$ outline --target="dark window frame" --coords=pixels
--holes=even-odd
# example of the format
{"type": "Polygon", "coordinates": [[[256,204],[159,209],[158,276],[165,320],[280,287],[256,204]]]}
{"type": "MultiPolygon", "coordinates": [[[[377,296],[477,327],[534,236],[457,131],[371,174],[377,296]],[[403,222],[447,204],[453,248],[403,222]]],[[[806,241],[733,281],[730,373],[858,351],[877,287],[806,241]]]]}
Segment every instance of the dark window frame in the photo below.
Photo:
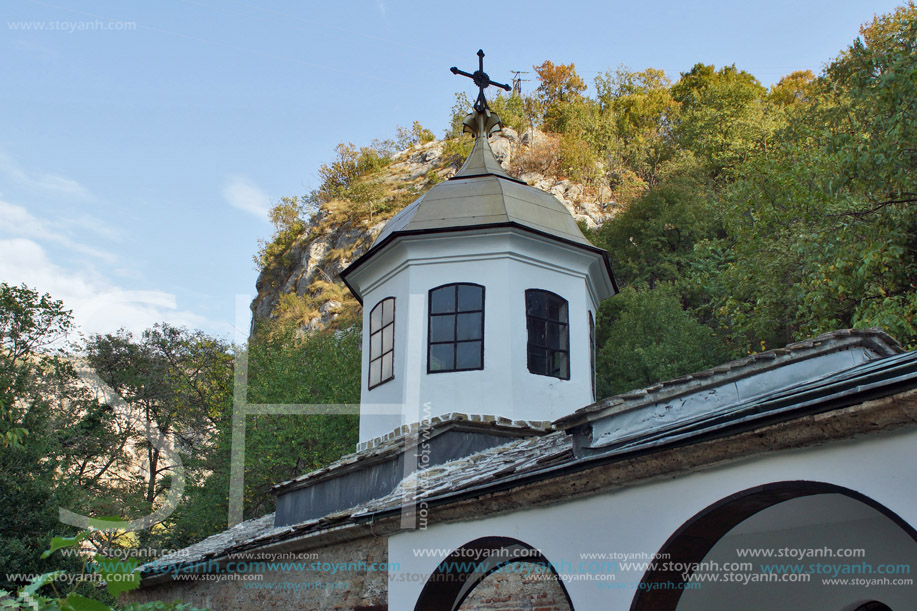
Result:
{"type": "Polygon", "coordinates": [[[372,309],[369,316],[369,342],[367,376],[368,391],[376,388],[394,379],[394,357],[396,306],[396,301],[394,297],[386,297],[378,302],[372,309]],[[373,358],[373,337],[378,333],[379,337],[378,341],[383,343],[385,329],[392,326],[392,338],[390,350],[384,350],[384,344],[380,345],[380,353],[378,357],[373,358]],[[386,378],[382,377],[382,364],[384,357],[391,353],[392,367],[390,376],[386,378]],[[374,384],[372,382],[372,366],[377,360],[380,364],[380,380],[374,384]],[[391,321],[387,323],[384,322],[384,304],[390,300],[392,304],[392,310],[391,321]],[[381,326],[377,329],[373,329],[373,315],[379,308],[383,308],[379,315],[381,326]]]}
{"type": "MultiPolygon", "coordinates": [[[[571,372],[570,351],[570,322],[569,302],[555,293],[542,289],[526,289],[525,294],[526,340],[527,369],[530,373],[569,381],[571,372]],[[564,305],[566,312],[565,320],[552,320],[546,313],[544,317],[529,313],[529,297],[534,294],[541,294],[550,299],[554,298],[564,305]],[[566,348],[551,346],[546,332],[545,335],[545,345],[538,344],[531,341],[531,321],[536,321],[540,324],[556,324],[565,331],[566,348]],[[555,359],[555,354],[566,354],[566,370],[558,375],[548,370],[555,359]],[[532,360],[532,350],[543,351],[545,365],[544,370],[538,371],[532,360]]],[[[558,338],[562,337],[559,332],[558,338]]]]}
{"type": "Polygon", "coordinates": [[[484,286],[474,283],[460,282],[446,284],[435,287],[428,291],[428,305],[427,316],[428,320],[427,337],[427,374],[433,374],[448,373],[466,371],[476,371],[484,369],[484,341],[486,290],[484,286]],[[480,313],[480,338],[471,340],[458,340],[458,314],[480,313]],[[457,351],[459,343],[472,343],[477,341],[480,346],[480,365],[476,367],[464,368],[455,367],[458,360],[457,351]],[[460,286],[471,286],[480,289],[481,293],[480,309],[459,311],[458,300],[458,292],[460,286]],[[432,369],[432,346],[437,345],[446,345],[451,343],[453,347],[453,368],[447,369],[432,369]],[[450,314],[455,317],[452,339],[444,341],[433,341],[433,322],[435,317],[449,316],[450,314]],[[440,312],[433,314],[433,299],[434,293],[446,288],[453,288],[455,292],[454,297],[454,309],[450,312],[440,312]]]}
{"type": "Polygon", "coordinates": [[[596,330],[594,317],[592,311],[588,311],[589,335],[590,365],[591,369],[590,375],[591,379],[592,400],[596,401],[597,392],[596,388],[597,384],[596,359],[596,330]]]}

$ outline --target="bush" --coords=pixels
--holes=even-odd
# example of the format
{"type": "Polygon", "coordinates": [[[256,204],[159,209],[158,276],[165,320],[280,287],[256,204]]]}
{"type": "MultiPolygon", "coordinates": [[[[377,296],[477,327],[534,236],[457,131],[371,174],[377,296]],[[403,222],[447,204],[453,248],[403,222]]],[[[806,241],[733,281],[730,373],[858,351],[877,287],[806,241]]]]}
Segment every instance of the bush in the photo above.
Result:
{"type": "Polygon", "coordinates": [[[395,143],[398,150],[404,150],[418,144],[423,144],[431,142],[435,140],[435,136],[433,132],[423,127],[418,121],[414,121],[410,129],[400,126],[396,129],[397,135],[395,143]]]}

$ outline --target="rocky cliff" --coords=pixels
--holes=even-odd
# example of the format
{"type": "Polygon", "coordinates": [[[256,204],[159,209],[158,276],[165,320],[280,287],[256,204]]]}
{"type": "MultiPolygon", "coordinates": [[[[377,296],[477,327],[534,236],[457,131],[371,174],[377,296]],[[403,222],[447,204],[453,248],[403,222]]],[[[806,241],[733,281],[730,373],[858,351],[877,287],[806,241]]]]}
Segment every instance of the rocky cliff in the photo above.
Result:
{"type": "MultiPolygon", "coordinates": [[[[392,156],[391,163],[371,179],[387,194],[388,205],[375,212],[373,206],[360,206],[343,201],[323,203],[281,257],[264,267],[256,283],[257,295],[251,304],[254,325],[270,319],[292,321],[306,331],[352,321],[358,316],[359,306],[339,279],[339,272],[367,250],[388,219],[435,184],[452,176],[464,160],[455,153],[455,141],[434,141],[415,145],[392,156]]],[[[596,227],[614,215],[619,206],[606,195],[562,177],[557,166],[557,143],[551,135],[529,131],[521,135],[508,127],[491,137],[491,145],[496,157],[509,174],[554,195],[567,207],[577,220],[589,227],[596,227]]]]}

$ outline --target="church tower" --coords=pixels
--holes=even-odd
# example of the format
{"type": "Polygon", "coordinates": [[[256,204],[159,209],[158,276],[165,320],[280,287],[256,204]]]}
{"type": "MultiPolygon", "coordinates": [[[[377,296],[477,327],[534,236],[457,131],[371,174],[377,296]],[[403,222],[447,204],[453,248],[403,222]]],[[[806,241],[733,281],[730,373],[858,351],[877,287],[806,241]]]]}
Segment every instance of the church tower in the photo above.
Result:
{"type": "Polygon", "coordinates": [[[552,421],[595,401],[594,317],[600,302],[618,291],[606,252],[588,243],[568,210],[553,196],[508,175],[494,157],[487,137],[501,128],[500,119],[487,105],[483,90],[493,83],[483,71],[483,52],[479,51],[479,70],[472,74],[453,68],[452,72],[473,78],[480,91],[472,112],[464,119],[464,129],[475,137],[474,148],[460,170],[393,217],[384,227],[369,250],[341,273],[346,284],[363,305],[363,346],[360,443],[375,439],[401,426],[452,413],[460,413],[529,421],[552,421]]]}

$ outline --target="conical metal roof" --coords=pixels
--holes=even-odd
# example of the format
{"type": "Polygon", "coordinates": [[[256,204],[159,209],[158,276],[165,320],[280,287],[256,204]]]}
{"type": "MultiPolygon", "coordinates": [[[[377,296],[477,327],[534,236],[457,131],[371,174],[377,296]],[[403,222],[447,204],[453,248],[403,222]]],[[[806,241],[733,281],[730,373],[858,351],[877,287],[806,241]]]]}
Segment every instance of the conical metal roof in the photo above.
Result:
{"type": "Polygon", "coordinates": [[[499,129],[500,121],[496,114],[486,110],[474,112],[465,119],[466,130],[475,133],[476,138],[473,150],[460,170],[449,180],[434,186],[424,195],[390,219],[375,240],[374,245],[381,243],[391,236],[400,233],[439,232],[451,230],[469,230],[479,227],[510,224],[525,227],[547,235],[584,245],[589,245],[567,208],[552,195],[509,176],[496,159],[488,140],[488,134],[499,129]]]}

